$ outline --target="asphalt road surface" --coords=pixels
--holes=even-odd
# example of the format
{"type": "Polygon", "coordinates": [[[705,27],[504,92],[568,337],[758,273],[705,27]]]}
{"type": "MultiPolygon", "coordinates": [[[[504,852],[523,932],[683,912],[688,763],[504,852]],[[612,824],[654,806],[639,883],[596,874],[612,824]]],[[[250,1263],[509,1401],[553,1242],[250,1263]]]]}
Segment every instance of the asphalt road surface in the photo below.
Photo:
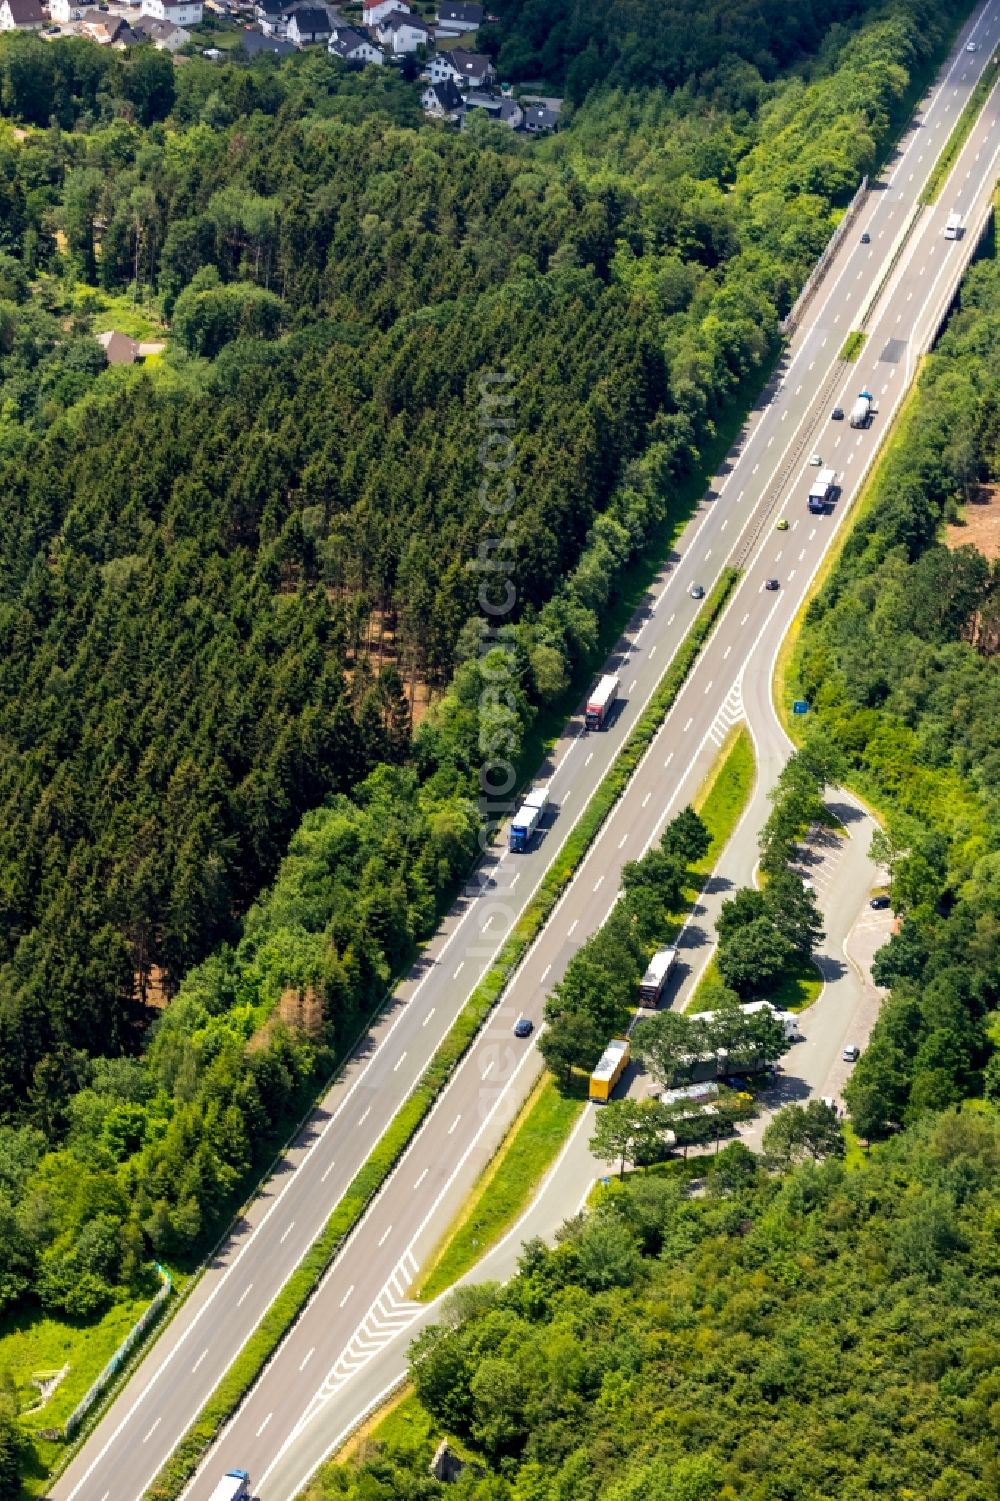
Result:
{"type": "MultiPolygon", "coordinates": [[[[658,738],[483,1034],[308,1309],[190,1489],[196,1501],[208,1496],[221,1468],[247,1467],[262,1501],[290,1497],[336,1436],[338,1412],[354,1409],[375,1354],[413,1315],[405,1295],[411,1275],[487,1159],[539,1066],[533,1046],[515,1043],[509,1028],[520,1011],[538,1021],[545,996],[579,943],[604,920],[617,892],[619,871],[697,791],[728,723],[743,714],[763,724],[774,655],[815,570],[872,458],[922,350],[929,346],[976,237],[944,241],[944,218],[958,208],[972,226],[993,189],[998,146],[995,95],[966,145],[937,207],[924,210],[897,257],[896,246],[928,173],[1000,35],[1000,0],[979,10],[891,164],[887,182],[872,189],[857,225],[830,266],[785,357],[780,386],[765,393],[732,456],[661,571],[609,666],[622,674],[622,709],[609,729],[585,737],[579,717],[571,722],[538,780],[551,782],[554,811],[536,848],[521,857],[490,850],[470,887],[174,1318],[50,1494],[57,1501],[138,1501],[320,1230],[332,1209],[414,1084],[619,749],[698,611],[689,585],[709,585],[730,557],[746,563],[746,574],[658,738]],[[815,518],[804,511],[813,448],[844,476],[834,514],[815,518]],[[892,271],[871,320],[865,351],[852,368],[837,361],[840,346],[887,267],[892,271]],[[829,407],[849,404],[864,383],[878,396],[882,407],[870,430],[829,423],[829,407]],[[777,594],[763,592],[763,578],[774,573],[782,582],[777,594]],[[791,529],[777,534],[773,521],[784,512],[791,529]],[[970,35],[981,45],[976,55],[963,50],[970,35]]],[[[758,747],[760,780],[745,827],[753,829],[760,799],[779,771],[785,749],[769,738],[758,747]]]]}

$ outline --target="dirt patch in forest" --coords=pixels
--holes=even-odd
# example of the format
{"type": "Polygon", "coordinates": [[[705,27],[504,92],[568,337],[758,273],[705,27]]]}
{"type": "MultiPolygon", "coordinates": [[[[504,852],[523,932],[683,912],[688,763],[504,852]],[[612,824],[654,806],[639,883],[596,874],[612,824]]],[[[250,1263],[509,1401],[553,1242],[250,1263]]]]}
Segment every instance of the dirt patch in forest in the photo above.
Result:
{"type": "Polygon", "coordinates": [[[1000,558],[1000,486],[980,486],[975,496],[966,507],[962,523],[949,525],[945,530],[944,539],[945,545],[953,549],[966,545],[973,545],[990,561],[1000,558]]]}

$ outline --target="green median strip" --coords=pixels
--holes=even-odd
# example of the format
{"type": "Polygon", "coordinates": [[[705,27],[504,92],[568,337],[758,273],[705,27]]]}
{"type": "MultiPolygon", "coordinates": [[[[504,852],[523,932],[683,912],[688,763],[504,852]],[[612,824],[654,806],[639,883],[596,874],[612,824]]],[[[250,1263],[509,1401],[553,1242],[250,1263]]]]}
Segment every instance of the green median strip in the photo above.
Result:
{"type": "Polygon", "coordinates": [[[855,362],[864,348],[867,336],[863,331],[855,330],[850,332],[840,353],[839,358],[846,362],[855,362]]]}
{"type": "Polygon", "coordinates": [[[934,204],[997,80],[997,53],[986,62],[981,76],[936,163],[920,196],[920,203],[927,205],[934,204]]]}
{"type": "Polygon", "coordinates": [[[429,1302],[456,1282],[492,1249],[528,1206],[538,1187],[568,1137],[585,1104],[583,1098],[568,1096],[559,1090],[553,1077],[545,1072],[448,1234],[416,1296],[429,1302]]]}
{"type": "Polygon", "coordinates": [[[297,1320],[331,1261],[399,1160],[574,875],[593,839],[622,793],[657,732],[717,620],[739,576],[737,569],[724,570],[616,759],[567,838],[491,968],[478,985],[435,1054],[423,1076],[332,1213],[324,1229],[284,1287],[147,1493],[148,1501],[176,1501],[204,1455],[297,1320]]]}

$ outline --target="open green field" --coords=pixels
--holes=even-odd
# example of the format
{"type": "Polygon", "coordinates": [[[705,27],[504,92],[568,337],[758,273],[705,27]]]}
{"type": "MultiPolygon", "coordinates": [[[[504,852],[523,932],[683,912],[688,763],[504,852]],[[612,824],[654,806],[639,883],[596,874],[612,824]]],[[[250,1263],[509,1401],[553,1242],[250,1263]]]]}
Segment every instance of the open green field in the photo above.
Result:
{"type": "Polygon", "coordinates": [[[0,1319],[0,1370],[11,1373],[22,1409],[21,1421],[25,1429],[34,1437],[39,1456],[47,1470],[27,1477],[26,1494],[42,1497],[47,1491],[47,1471],[65,1451],[62,1443],[37,1437],[47,1429],[60,1429],[155,1295],[155,1287],[151,1287],[148,1295],[119,1301],[97,1322],[75,1324],[66,1319],[49,1317],[40,1310],[0,1319]],[[32,1378],[52,1375],[65,1367],[69,1368],[45,1405],[31,1410],[30,1405],[38,1394],[32,1378]]]}

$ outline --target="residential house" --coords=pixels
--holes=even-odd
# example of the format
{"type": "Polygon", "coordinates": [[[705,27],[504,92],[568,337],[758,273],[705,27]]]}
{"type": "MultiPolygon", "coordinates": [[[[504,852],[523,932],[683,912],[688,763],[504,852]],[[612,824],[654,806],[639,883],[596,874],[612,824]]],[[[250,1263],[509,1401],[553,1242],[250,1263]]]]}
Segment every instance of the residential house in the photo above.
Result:
{"type": "Polygon", "coordinates": [[[108,365],[133,365],[139,356],[140,345],[134,340],[118,330],[109,330],[97,336],[98,341],[104,350],[108,365]]]}
{"type": "Polygon", "coordinates": [[[137,38],[133,30],[123,18],[98,10],[87,10],[80,19],[80,34],[104,46],[113,46],[121,50],[135,42],[137,38]]]}
{"type": "Polygon", "coordinates": [[[253,9],[256,19],[262,23],[266,29],[269,23],[272,25],[280,20],[287,7],[283,0],[258,0],[253,9]]]}
{"type": "Polygon", "coordinates": [[[331,25],[327,11],[321,7],[301,6],[292,12],[288,19],[287,28],[288,39],[298,48],[319,43],[327,44],[331,34],[331,25]]]}
{"type": "Polygon", "coordinates": [[[557,129],[559,121],[559,114],[546,106],[536,105],[525,105],[524,113],[523,129],[530,133],[543,133],[557,129]]]}
{"type": "Polygon", "coordinates": [[[466,3],[462,0],[440,0],[436,22],[436,33],[439,38],[455,37],[477,30],[482,24],[485,10],[481,4],[466,3]]]}
{"type": "Polygon", "coordinates": [[[176,26],[187,27],[201,24],[203,17],[203,7],[202,0],[141,0],[141,14],[152,18],[171,22],[176,26]]]}
{"type": "Polygon", "coordinates": [[[372,39],[369,33],[362,28],[341,27],[335,30],[328,44],[328,53],[346,63],[357,66],[364,66],[370,64],[383,64],[385,60],[384,52],[372,39]]]}
{"type": "Polygon", "coordinates": [[[170,21],[162,20],[147,16],[139,16],[132,25],[132,29],[140,39],[144,39],[152,43],[157,50],[164,50],[174,54],[191,40],[190,32],[170,21]]]}
{"type": "Polygon", "coordinates": [[[394,10],[409,12],[411,8],[407,0],[363,0],[362,13],[362,21],[365,27],[374,27],[394,10]]]}
{"type": "Polygon", "coordinates": [[[74,5],[70,0],[50,0],[49,9],[50,18],[52,22],[61,25],[67,25],[72,21],[80,18],[81,12],[78,5],[74,5]]]}
{"type": "Polygon", "coordinates": [[[291,55],[296,52],[296,48],[288,41],[272,35],[265,35],[260,32],[244,30],[240,41],[240,45],[245,54],[252,58],[265,53],[281,57],[291,55]]]}
{"type": "Polygon", "coordinates": [[[424,111],[432,117],[452,121],[460,119],[464,106],[464,102],[453,79],[446,79],[439,83],[427,84],[421,95],[421,104],[424,111]]]}
{"type": "Polygon", "coordinates": [[[438,83],[446,80],[457,81],[457,76],[451,62],[450,57],[446,52],[434,56],[429,60],[426,71],[431,83],[438,83]]]}
{"type": "Polygon", "coordinates": [[[0,32],[19,30],[32,30],[41,28],[46,22],[38,0],[0,0],[0,32]]]}
{"type": "Polygon", "coordinates": [[[485,90],[493,80],[494,72],[489,58],[485,55],[471,53],[461,48],[440,51],[431,62],[428,69],[431,82],[438,82],[449,76],[461,86],[478,90],[485,90]]]}
{"type": "Polygon", "coordinates": [[[395,56],[414,54],[421,45],[429,48],[433,35],[430,25],[420,17],[401,11],[394,11],[377,24],[377,34],[383,45],[395,56]]]}
{"type": "Polygon", "coordinates": [[[476,109],[482,110],[491,118],[515,130],[520,129],[523,123],[523,111],[515,99],[496,95],[470,91],[465,96],[466,113],[463,119],[463,128],[468,122],[470,112],[476,109]]]}

